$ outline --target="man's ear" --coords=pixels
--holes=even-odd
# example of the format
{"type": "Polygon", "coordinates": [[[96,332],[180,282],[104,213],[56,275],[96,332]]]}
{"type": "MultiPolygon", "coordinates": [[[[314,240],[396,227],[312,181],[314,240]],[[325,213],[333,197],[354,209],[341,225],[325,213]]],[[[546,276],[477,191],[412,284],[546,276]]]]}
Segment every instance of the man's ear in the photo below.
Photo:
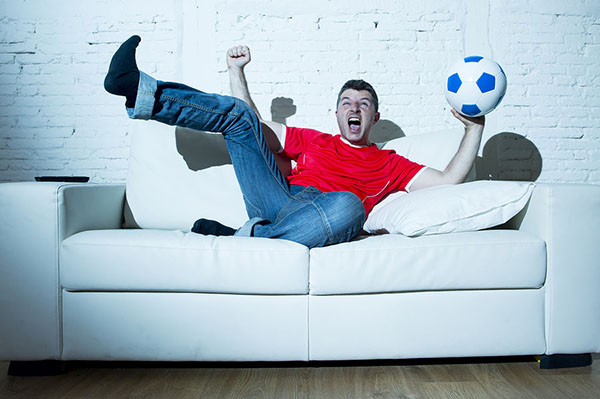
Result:
{"type": "Polygon", "coordinates": [[[379,121],[380,117],[380,113],[378,112],[377,111],[374,117],[374,121],[373,124],[375,124],[379,121]]]}

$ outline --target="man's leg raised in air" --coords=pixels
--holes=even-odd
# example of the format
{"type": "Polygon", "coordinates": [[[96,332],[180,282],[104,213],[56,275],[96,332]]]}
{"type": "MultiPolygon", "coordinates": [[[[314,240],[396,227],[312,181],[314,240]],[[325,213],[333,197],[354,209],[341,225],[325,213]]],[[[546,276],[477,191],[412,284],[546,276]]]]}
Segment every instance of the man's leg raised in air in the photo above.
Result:
{"type": "Polygon", "coordinates": [[[126,97],[126,105],[129,116],[136,119],[150,119],[173,125],[191,128],[197,130],[223,133],[244,198],[249,217],[255,220],[275,220],[279,210],[291,197],[286,180],[277,167],[273,156],[264,139],[260,124],[254,113],[246,103],[233,97],[205,93],[182,84],[158,81],[137,69],[135,58],[136,49],[141,39],[137,36],[133,36],[122,44],[113,56],[104,84],[108,92],[126,97]]]}

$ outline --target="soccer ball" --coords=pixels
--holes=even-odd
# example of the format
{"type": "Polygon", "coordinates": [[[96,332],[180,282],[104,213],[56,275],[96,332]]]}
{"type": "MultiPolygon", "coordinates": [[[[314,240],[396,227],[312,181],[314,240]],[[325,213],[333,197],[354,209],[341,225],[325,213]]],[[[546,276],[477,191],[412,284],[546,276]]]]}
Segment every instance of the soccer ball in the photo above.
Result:
{"type": "Polygon", "coordinates": [[[502,100],[505,94],[507,82],[505,74],[499,64],[489,59],[479,56],[470,56],[461,60],[452,66],[448,72],[446,83],[446,98],[449,104],[456,110],[465,116],[474,117],[484,115],[490,112],[496,108],[502,100]]]}

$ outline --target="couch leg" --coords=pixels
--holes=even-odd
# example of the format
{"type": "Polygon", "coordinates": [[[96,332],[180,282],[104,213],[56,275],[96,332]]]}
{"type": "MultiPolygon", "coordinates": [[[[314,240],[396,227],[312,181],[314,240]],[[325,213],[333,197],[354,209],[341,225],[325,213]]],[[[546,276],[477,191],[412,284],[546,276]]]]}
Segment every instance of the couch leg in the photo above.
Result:
{"type": "Polygon", "coordinates": [[[61,374],[66,371],[66,366],[64,362],[56,360],[44,360],[42,361],[11,361],[8,370],[7,375],[12,376],[52,376],[61,374]]]}
{"type": "Polygon", "coordinates": [[[566,368],[581,367],[590,366],[592,363],[592,358],[591,354],[587,353],[588,354],[565,354],[543,355],[540,356],[540,369],[551,369],[566,368]]]}

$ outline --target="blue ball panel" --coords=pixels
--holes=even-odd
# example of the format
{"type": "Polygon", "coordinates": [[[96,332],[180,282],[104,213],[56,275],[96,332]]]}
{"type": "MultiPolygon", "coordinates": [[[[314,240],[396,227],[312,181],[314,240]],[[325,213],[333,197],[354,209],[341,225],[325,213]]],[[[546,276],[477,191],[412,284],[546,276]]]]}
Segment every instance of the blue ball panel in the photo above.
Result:
{"type": "Polygon", "coordinates": [[[448,77],[447,84],[447,90],[453,93],[457,93],[459,89],[462,84],[462,82],[457,72],[454,74],[448,77]]]}
{"type": "Polygon", "coordinates": [[[476,82],[482,93],[485,93],[494,90],[495,86],[495,76],[489,74],[484,72],[481,76],[476,82]]]}
{"type": "Polygon", "coordinates": [[[465,63],[474,62],[479,62],[479,61],[484,58],[480,56],[468,56],[470,57],[465,57],[464,60],[465,63]]]}
{"type": "Polygon", "coordinates": [[[461,113],[462,113],[469,116],[473,116],[476,115],[482,111],[474,104],[465,104],[462,106],[461,113]]]}

